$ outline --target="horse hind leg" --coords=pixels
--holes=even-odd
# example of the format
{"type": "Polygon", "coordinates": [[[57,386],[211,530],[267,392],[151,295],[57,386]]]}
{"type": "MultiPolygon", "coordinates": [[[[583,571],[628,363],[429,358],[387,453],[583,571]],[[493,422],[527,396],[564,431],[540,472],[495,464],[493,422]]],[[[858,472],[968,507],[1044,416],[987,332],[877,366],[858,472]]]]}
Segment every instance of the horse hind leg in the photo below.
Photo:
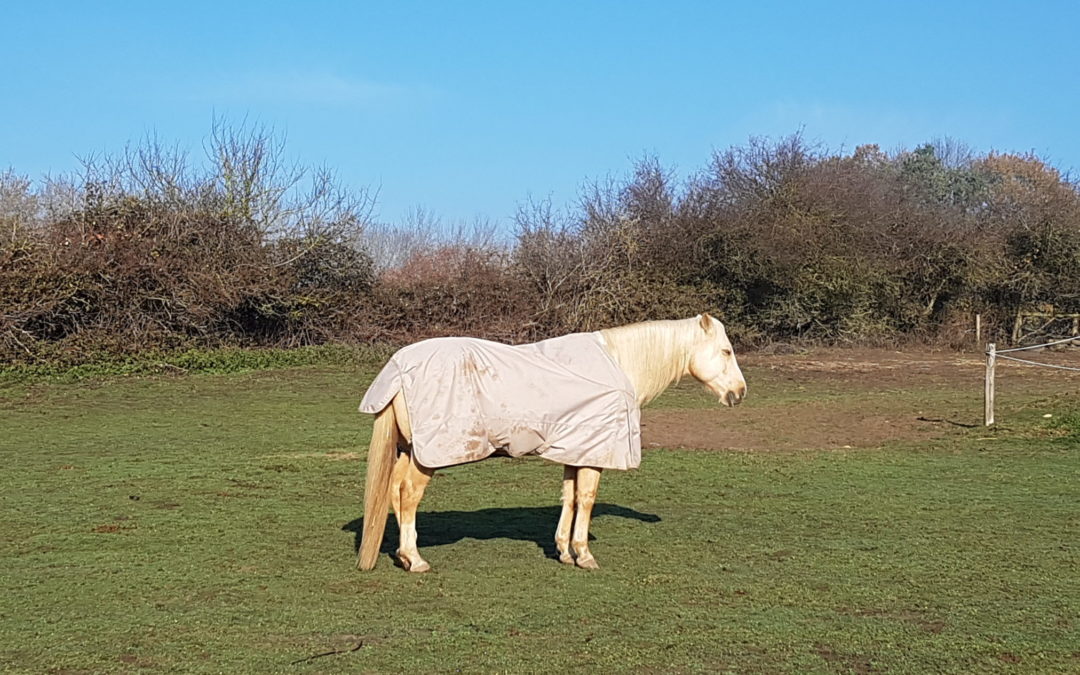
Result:
{"type": "Polygon", "coordinates": [[[580,467],[577,472],[576,485],[576,515],[573,528],[572,547],[576,558],[575,563],[579,568],[594,569],[599,567],[598,563],[589,550],[588,539],[592,508],[595,502],[601,473],[601,469],[589,467],[580,467]]]}
{"type": "Polygon", "coordinates": [[[577,467],[566,465],[564,469],[564,474],[562,486],[562,508],[555,536],[555,542],[560,562],[570,565],[574,565],[574,559],[570,551],[571,530],[574,517],[576,476],[578,471],[577,467]]]}
{"type": "Polygon", "coordinates": [[[403,568],[411,572],[427,572],[431,566],[421,557],[417,547],[417,534],[415,522],[417,508],[435,470],[418,465],[412,457],[411,453],[401,453],[394,471],[394,483],[391,488],[394,509],[399,524],[400,540],[397,556],[403,568]]]}

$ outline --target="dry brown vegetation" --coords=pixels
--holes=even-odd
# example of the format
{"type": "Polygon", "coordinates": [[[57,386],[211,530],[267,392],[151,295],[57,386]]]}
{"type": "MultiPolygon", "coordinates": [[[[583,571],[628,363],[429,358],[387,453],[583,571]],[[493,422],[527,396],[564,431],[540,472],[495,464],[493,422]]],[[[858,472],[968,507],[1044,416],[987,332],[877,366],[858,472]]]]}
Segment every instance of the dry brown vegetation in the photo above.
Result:
{"type": "Polygon", "coordinates": [[[543,202],[522,205],[513,241],[500,241],[488,224],[449,232],[421,211],[410,222],[391,226],[371,223],[369,195],[342,190],[329,172],[289,167],[271,133],[217,126],[207,144],[207,161],[196,167],[187,156],[151,140],[112,159],[88,163],[80,175],[35,184],[13,172],[0,174],[0,359],[10,362],[72,362],[151,349],[227,346],[288,346],[348,341],[404,341],[443,334],[468,334],[515,341],[639,320],[683,316],[707,309],[723,317],[740,343],[795,339],[856,343],[886,343],[909,338],[956,341],[973,311],[982,312],[992,330],[1003,331],[1019,308],[1048,303],[1063,312],[1080,312],[1080,193],[1076,183],[1033,155],[975,154],[949,141],[891,154],[863,145],[850,154],[822,151],[797,136],[718,151],[704,169],[680,181],[653,158],[643,159],[626,178],[587,185],[577,206],[560,211],[543,202]]]}

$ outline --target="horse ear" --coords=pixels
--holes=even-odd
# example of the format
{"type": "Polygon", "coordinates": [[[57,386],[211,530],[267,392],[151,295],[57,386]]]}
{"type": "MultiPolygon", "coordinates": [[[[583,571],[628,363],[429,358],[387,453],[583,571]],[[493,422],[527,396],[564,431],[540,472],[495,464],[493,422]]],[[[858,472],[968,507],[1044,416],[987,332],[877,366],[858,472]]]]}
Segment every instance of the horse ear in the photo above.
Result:
{"type": "Polygon", "coordinates": [[[714,326],[712,317],[708,313],[704,313],[699,315],[700,319],[699,323],[704,332],[711,335],[714,331],[714,326]]]}

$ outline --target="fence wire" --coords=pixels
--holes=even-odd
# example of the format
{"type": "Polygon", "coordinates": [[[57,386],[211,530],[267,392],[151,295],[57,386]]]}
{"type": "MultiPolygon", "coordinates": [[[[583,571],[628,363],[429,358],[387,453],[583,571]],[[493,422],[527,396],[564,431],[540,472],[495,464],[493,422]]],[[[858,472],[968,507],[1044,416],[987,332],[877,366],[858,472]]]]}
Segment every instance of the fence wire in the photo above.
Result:
{"type": "Polygon", "coordinates": [[[1074,341],[1080,341],[1080,336],[1075,336],[1066,338],[1043,344],[1030,346],[1010,348],[1011,349],[995,350],[998,355],[1009,352],[1024,351],[1044,348],[1074,341]]]}
{"type": "MultiPolygon", "coordinates": [[[[1045,348],[1076,341],[1080,341],[1080,336],[1075,336],[1043,344],[1023,347],[1019,347],[1001,350],[995,350],[994,355],[998,358],[1035,366],[1045,367],[1076,372],[1080,372],[1080,367],[1067,366],[1034,361],[1011,356],[1003,355],[1010,352],[1026,351],[1045,348]]],[[[985,352],[989,355],[989,351],[985,352]]]]}
{"type": "Polygon", "coordinates": [[[1051,368],[1069,371],[1080,372],[1080,367],[1072,367],[1033,361],[1009,356],[1003,356],[998,353],[997,358],[1013,361],[1026,364],[1051,368]]]}

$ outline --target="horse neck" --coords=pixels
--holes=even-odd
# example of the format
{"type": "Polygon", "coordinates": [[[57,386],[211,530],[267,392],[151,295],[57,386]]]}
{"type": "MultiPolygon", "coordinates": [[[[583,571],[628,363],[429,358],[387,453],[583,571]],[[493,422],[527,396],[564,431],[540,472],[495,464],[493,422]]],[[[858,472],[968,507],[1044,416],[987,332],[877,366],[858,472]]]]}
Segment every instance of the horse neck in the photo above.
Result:
{"type": "Polygon", "coordinates": [[[646,404],[688,373],[692,345],[695,334],[688,326],[688,321],[655,321],[608,329],[600,331],[608,351],[634,386],[639,406],[646,404]]]}

